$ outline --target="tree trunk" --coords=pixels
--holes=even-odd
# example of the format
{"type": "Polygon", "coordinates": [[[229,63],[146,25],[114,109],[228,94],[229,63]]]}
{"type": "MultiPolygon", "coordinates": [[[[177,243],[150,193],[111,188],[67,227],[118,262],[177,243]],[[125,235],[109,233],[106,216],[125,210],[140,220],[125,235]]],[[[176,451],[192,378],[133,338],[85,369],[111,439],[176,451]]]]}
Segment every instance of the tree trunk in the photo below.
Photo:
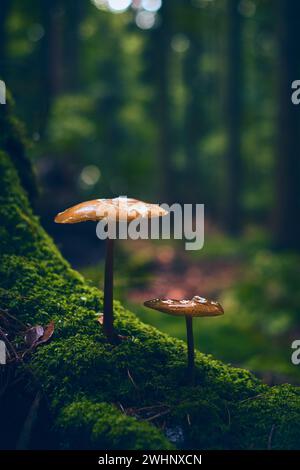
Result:
{"type": "Polygon", "coordinates": [[[64,49],[65,61],[65,65],[66,87],[68,91],[75,91],[78,89],[80,78],[80,69],[79,65],[80,55],[80,43],[79,28],[86,3],[81,0],[70,0],[66,2],[65,29],[65,45],[64,49]]]}
{"type": "Polygon", "coordinates": [[[42,40],[40,53],[41,55],[41,75],[44,86],[44,92],[42,100],[41,113],[41,118],[40,131],[43,133],[47,124],[48,116],[53,99],[63,91],[64,85],[64,63],[63,45],[64,11],[61,0],[45,0],[43,7],[43,23],[45,30],[45,34],[42,40]]]}
{"type": "Polygon", "coordinates": [[[226,162],[226,193],[224,213],[224,224],[227,231],[233,235],[237,235],[241,229],[241,187],[242,173],[241,150],[241,120],[242,116],[241,97],[241,92],[243,84],[242,79],[241,54],[241,18],[238,10],[239,0],[227,0],[228,32],[228,38],[227,51],[228,63],[225,105],[225,123],[227,123],[227,139],[226,162]]]}
{"type": "Polygon", "coordinates": [[[191,203],[203,202],[203,195],[201,192],[201,183],[199,171],[199,165],[198,144],[200,140],[201,132],[201,110],[199,106],[199,94],[201,94],[201,82],[199,68],[200,45],[194,39],[190,37],[190,45],[189,49],[186,53],[184,64],[184,80],[186,89],[187,97],[184,121],[184,143],[186,159],[186,173],[185,177],[188,184],[184,198],[184,202],[191,203]]]}
{"type": "Polygon", "coordinates": [[[5,79],[6,77],[6,70],[7,66],[6,57],[6,46],[7,42],[6,37],[6,22],[9,10],[9,0],[2,0],[1,2],[0,13],[0,74],[1,72],[0,78],[5,79]]]}
{"type": "Polygon", "coordinates": [[[155,117],[157,124],[158,139],[157,144],[158,147],[157,152],[159,160],[160,172],[160,189],[161,197],[163,202],[171,202],[173,199],[174,189],[174,176],[172,157],[173,152],[172,143],[171,107],[170,94],[170,43],[171,39],[170,22],[171,9],[167,2],[163,2],[160,12],[160,25],[152,31],[151,54],[151,64],[155,89],[155,117]]]}
{"type": "Polygon", "coordinates": [[[277,156],[275,172],[275,185],[274,234],[274,244],[276,249],[300,249],[300,227],[298,218],[300,209],[300,191],[299,166],[300,150],[299,127],[299,108],[291,102],[291,85],[294,80],[299,79],[299,54],[300,26],[300,3],[292,0],[277,0],[279,54],[278,59],[279,86],[278,93],[279,102],[278,111],[278,135],[277,156]]]}

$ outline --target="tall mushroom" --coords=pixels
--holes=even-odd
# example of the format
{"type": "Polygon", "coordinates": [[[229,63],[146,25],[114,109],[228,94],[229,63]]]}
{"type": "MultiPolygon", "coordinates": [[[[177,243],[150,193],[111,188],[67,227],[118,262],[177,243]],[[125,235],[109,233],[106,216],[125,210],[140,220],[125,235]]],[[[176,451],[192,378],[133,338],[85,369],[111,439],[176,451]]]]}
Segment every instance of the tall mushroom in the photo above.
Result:
{"type": "Polygon", "coordinates": [[[188,353],[188,370],[191,381],[193,381],[194,373],[194,363],[195,357],[194,348],[193,325],[192,321],[194,317],[209,317],[218,316],[224,314],[224,310],[220,303],[199,296],[195,296],[189,300],[158,299],[149,300],[144,302],[145,306],[161,312],[176,316],[184,316],[186,321],[188,353]]]}
{"type": "MultiPolygon", "coordinates": [[[[104,220],[108,222],[130,222],[133,220],[141,218],[152,218],[166,215],[167,211],[157,205],[125,197],[120,197],[112,199],[97,199],[81,203],[65,210],[57,215],[54,219],[56,223],[71,224],[88,221],[96,221],[104,220]]],[[[103,323],[104,331],[109,340],[113,342],[117,340],[119,336],[114,332],[113,317],[113,263],[114,239],[108,237],[106,241],[105,269],[104,290],[103,323]]]]}

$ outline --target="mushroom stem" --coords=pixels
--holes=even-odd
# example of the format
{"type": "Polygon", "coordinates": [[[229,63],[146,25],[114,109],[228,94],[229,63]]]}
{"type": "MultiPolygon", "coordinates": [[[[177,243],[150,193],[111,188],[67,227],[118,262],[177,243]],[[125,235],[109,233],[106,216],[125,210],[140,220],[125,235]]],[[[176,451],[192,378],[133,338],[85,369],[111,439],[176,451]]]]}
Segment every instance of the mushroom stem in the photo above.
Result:
{"type": "Polygon", "coordinates": [[[104,331],[109,340],[114,340],[115,334],[113,323],[113,263],[114,243],[113,239],[108,238],[106,242],[105,268],[104,291],[104,300],[103,321],[103,325],[104,331]]]}
{"type": "Polygon", "coordinates": [[[194,360],[195,356],[194,349],[193,325],[192,320],[193,320],[192,316],[186,316],[188,315],[185,316],[186,322],[187,338],[188,354],[188,372],[190,380],[193,381],[194,379],[194,360]]]}

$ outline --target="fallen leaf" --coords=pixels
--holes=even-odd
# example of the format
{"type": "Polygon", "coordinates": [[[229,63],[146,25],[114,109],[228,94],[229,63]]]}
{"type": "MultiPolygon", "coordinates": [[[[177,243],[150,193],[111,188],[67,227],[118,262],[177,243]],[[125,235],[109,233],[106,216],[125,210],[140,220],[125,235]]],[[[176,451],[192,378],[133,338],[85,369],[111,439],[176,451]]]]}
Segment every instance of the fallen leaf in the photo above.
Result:
{"type": "Polygon", "coordinates": [[[54,332],[55,325],[53,321],[51,321],[45,328],[43,335],[40,338],[36,343],[36,346],[48,342],[49,340],[52,336],[54,332]]]}
{"type": "Polygon", "coordinates": [[[43,336],[44,332],[44,328],[42,326],[38,325],[35,326],[30,328],[26,331],[25,336],[25,341],[27,345],[31,347],[35,345],[39,339],[43,336]]]}

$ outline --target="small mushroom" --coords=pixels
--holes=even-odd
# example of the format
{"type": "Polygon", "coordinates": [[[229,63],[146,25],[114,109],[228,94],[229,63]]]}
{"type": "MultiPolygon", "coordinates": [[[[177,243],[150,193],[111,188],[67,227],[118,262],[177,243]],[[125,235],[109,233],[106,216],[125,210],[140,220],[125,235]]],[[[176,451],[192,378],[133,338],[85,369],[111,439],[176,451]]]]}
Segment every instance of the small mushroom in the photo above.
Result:
{"type": "Polygon", "coordinates": [[[145,306],[161,312],[176,316],[184,316],[186,321],[188,353],[188,370],[191,381],[193,381],[194,373],[194,363],[195,357],[194,348],[193,325],[192,323],[193,317],[209,317],[218,316],[224,314],[224,310],[220,303],[199,296],[195,296],[191,299],[187,300],[161,299],[154,299],[143,302],[145,306]]]}
{"type": "MultiPolygon", "coordinates": [[[[130,222],[135,219],[142,218],[152,218],[166,215],[168,212],[157,205],[125,197],[119,197],[112,199],[97,199],[81,203],[65,210],[56,215],[55,220],[56,223],[71,224],[88,221],[98,221],[102,220],[122,222],[126,221],[130,222]]],[[[112,238],[107,238],[106,244],[105,267],[104,292],[103,321],[104,332],[110,341],[115,342],[118,338],[114,330],[113,321],[113,263],[114,241],[112,238]]]]}

